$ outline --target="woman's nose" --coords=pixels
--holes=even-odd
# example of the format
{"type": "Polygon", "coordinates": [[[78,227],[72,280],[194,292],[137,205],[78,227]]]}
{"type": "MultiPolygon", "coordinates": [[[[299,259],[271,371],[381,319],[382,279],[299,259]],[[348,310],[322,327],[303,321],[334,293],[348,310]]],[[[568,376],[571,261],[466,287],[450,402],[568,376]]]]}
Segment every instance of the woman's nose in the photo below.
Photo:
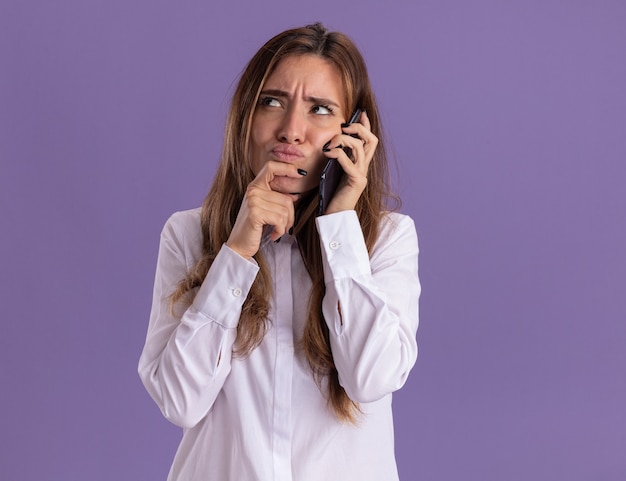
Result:
{"type": "Polygon", "coordinates": [[[278,134],[279,139],[283,142],[290,143],[301,143],[304,141],[305,129],[305,119],[303,114],[296,109],[292,108],[286,110],[281,123],[278,134]]]}

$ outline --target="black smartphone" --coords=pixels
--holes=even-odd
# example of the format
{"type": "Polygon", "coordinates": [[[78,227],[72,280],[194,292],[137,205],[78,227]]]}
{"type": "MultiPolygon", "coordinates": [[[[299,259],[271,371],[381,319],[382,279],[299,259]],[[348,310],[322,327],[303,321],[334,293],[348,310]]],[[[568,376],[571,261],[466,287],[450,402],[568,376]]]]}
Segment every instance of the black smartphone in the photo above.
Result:
{"type": "MultiPolygon", "coordinates": [[[[319,187],[319,198],[318,215],[322,215],[326,210],[331,199],[337,189],[343,174],[343,170],[339,162],[335,159],[330,158],[328,161],[321,175],[319,187]]],[[[351,124],[359,120],[362,112],[362,109],[357,108],[353,113],[347,124],[351,124]]],[[[350,155],[350,149],[344,147],[344,151],[350,155]]]]}

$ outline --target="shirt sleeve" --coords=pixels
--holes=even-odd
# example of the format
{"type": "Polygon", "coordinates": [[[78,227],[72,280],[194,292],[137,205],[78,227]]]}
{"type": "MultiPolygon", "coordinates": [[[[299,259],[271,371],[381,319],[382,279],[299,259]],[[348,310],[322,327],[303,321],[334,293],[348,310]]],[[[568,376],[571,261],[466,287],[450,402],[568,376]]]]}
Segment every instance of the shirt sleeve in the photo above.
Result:
{"type": "Polygon", "coordinates": [[[138,372],[146,388],[167,419],[182,427],[192,427],[207,414],[220,391],[231,369],[231,352],[243,303],[258,272],[258,265],[243,258],[224,245],[216,257],[204,281],[197,291],[190,307],[175,305],[175,313],[171,312],[169,298],[176,288],[178,283],[195,263],[195,259],[190,259],[186,235],[188,228],[175,213],[166,224],[161,235],[150,319],[145,345],[139,363],[138,372]]]}
{"type": "Polygon", "coordinates": [[[317,217],[317,228],[320,235],[326,290],[322,306],[324,316],[329,329],[330,343],[340,383],[354,402],[373,402],[403,386],[417,358],[418,303],[421,289],[418,276],[418,246],[414,223],[410,217],[397,214],[389,214],[384,219],[379,238],[369,256],[357,215],[353,210],[317,217]]]}

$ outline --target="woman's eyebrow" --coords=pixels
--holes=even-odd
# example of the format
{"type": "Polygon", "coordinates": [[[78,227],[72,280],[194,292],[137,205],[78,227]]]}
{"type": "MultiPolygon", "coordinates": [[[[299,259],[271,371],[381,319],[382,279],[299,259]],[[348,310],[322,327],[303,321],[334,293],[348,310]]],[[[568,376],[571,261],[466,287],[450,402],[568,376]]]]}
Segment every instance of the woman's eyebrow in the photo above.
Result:
{"type": "Polygon", "coordinates": [[[261,91],[261,95],[269,95],[275,97],[283,97],[288,98],[289,96],[287,92],[281,90],[273,89],[267,89],[269,90],[265,90],[261,91]]]}
{"type": "Polygon", "coordinates": [[[319,97],[309,96],[304,99],[307,101],[317,105],[330,105],[335,107],[340,108],[340,105],[336,102],[330,99],[319,97]]]}
{"type": "MultiPolygon", "coordinates": [[[[339,103],[330,99],[321,97],[313,96],[308,96],[303,99],[307,102],[318,105],[331,105],[340,108],[339,103]]],[[[274,97],[285,98],[290,98],[290,95],[285,91],[277,89],[269,89],[261,91],[261,95],[269,95],[274,97]]]]}

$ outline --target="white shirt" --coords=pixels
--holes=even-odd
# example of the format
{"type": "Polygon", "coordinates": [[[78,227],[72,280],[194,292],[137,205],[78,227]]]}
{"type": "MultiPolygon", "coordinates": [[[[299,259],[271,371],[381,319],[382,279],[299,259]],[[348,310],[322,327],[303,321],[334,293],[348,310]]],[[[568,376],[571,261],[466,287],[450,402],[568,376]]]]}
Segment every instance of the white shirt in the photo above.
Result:
{"type": "Polygon", "coordinates": [[[322,310],[329,328],[332,353],[342,386],[363,412],[356,425],[339,422],[316,383],[297,344],[303,332],[311,283],[294,238],[285,234],[279,243],[270,242],[262,247],[274,282],[270,305],[270,326],[261,344],[243,359],[231,355],[241,308],[258,271],[258,266],[223,245],[190,307],[179,318],[171,316],[168,297],[201,255],[200,209],[173,214],[162,230],[150,323],[138,370],[144,384],[166,418],[185,429],[168,478],[172,481],[320,481],[388,481],[397,479],[391,406],[392,392],[402,387],[417,357],[418,298],[421,291],[417,271],[418,244],[413,222],[408,216],[392,213],[385,216],[379,239],[369,257],[355,211],[347,211],[316,218],[321,241],[326,289],[322,310]]]}

